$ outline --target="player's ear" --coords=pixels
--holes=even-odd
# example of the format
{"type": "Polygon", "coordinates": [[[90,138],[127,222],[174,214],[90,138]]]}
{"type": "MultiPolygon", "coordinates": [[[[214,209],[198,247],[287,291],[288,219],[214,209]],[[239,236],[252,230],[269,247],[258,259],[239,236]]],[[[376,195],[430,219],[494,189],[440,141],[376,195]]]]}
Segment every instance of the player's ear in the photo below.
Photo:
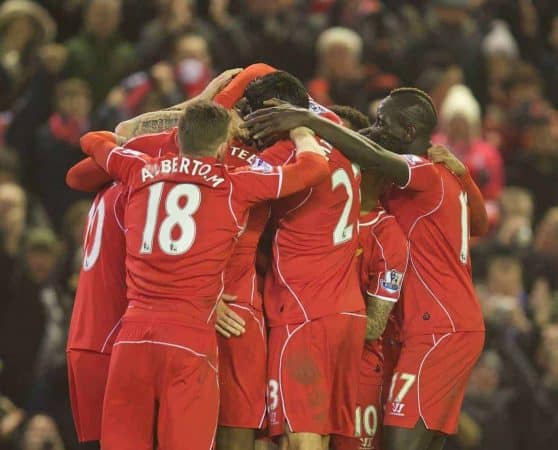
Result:
{"type": "Polygon", "coordinates": [[[416,127],[414,124],[410,123],[405,127],[405,142],[407,143],[411,143],[415,140],[417,131],[416,132],[416,127]]]}

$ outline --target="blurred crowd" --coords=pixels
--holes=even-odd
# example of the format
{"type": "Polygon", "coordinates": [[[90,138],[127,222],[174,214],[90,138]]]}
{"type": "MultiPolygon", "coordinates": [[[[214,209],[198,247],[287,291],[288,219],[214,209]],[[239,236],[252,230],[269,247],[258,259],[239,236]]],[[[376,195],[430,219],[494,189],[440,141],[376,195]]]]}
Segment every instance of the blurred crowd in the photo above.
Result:
{"type": "Polygon", "coordinates": [[[69,318],[81,262],[81,240],[91,196],[71,191],[64,183],[65,172],[80,159],[79,136],[92,129],[112,129],[120,121],[146,111],[168,107],[198,94],[215,74],[224,69],[262,61],[288,71],[305,81],[313,98],[326,105],[341,104],[355,106],[373,119],[378,100],[395,87],[413,84],[431,95],[439,111],[439,127],[432,141],[446,145],[466,163],[485,196],[491,222],[490,234],[473,245],[474,278],[488,327],[486,349],[472,375],[457,436],[448,445],[449,450],[525,450],[558,447],[558,177],[558,4],[553,0],[125,0],[5,0],[0,3],[0,303],[0,450],[77,449],[69,407],[64,350],[69,318]]]}

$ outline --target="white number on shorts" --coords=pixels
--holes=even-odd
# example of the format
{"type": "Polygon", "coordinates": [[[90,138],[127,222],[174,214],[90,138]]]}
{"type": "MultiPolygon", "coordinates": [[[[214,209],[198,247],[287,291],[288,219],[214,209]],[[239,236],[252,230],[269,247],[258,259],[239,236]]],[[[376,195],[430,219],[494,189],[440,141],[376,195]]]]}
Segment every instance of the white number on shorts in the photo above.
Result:
{"type": "Polygon", "coordinates": [[[350,179],[347,173],[344,169],[337,169],[332,175],[332,190],[335,191],[340,186],[344,186],[347,192],[347,199],[338,222],[333,232],[333,244],[336,245],[352,240],[354,224],[348,224],[353,201],[353,191],[350,179]]]}
{"type": "Polygon", "coordinates": [[[278,393],[279,385],[276,379],[270,379],[268,383],[268,411],[273,411],[277,408],[279,399],[278,397],[278,393]]]}
{"type": "Polygon", "coordinates": [[[96,262],[100,253],[103,228],[105,213],[105,203],[103,198],[100,198],[99,202],[92,205],[88,214],[88,221],[84,241],[84,248],[83,269],[86,271],[90,270],[96,262]]]}
{"type": "Polygon", "coordinates": [[[461,243],[460,254],[459,259],[462,264],[466,264],[468,256],[469,234],[469,228],[468,205],[468,198],[466,192],[461,192],[459,195],[459,199],[461,207],[461,243]]]}
{"type": "Polygon", "coordinates": [[[404,382],[404,383],[394,400],[394,402],[401,403],[410,390],[416,379],[416,375],[411,374],[407,373],[401,373],[401,375],[397,372],[393,375],[389,394],[388,401],[392,401],[395,387],[398,378],[404,382]]]}
{"type": "Polygon", "coordinates": [[[374,405],[369,405],[362,411],[360,406],[356,407],[355,420],[355,437],[362,437],[362,429],[364,425],[364,435],[371,437],[375,435],[377,430],[378,422],[378,413],[374,405]]]}
{"type": "MultiPolygon", "coordinates": [[[[201,191],[196,185],[188,184],[178,184],[167,193],[165,204],[166,216],[159,226],[158,242],[162,251],[169,255],[181,255],[188,251],[195,240],[196,226],[192,216],[199,208],[201,201],[201,191]],[[172,239],[172,231],[177,225],[181,231],[178,239],[172,239]],[[182,208],[179,203],[182,197],[186,197],[186,202],[182,208]]],[[[146,220],[140,252],[144,254],[150,254],[153,249],[153,242],[164,183],[160,182],[150,186],[146,220]]]]}

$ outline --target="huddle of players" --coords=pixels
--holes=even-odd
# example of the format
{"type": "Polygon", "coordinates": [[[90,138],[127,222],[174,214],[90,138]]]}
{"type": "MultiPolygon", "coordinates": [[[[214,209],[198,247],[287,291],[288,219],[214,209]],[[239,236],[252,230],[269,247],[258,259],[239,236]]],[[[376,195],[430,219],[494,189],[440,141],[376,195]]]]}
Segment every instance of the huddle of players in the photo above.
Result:
{"type": "MultiPolygon", "coordinates": [[[[67,179],[71,187],[99,192],[91,209],[85,236],[84,257],[68,342],[68,364],[73,413],[80,441],[100,439],[104,449],[152,449],[156,444],[167,449],[210,449],[214,444],[218,424],[217,448],[254,448],[255,431],[266,425],[270,436],[283,436],[283,449],[379,449],[383,420],[386,449],[435,449],[443,447],[444,434],[454,433],[468,375],[482,348],[484,327],[470,279],[469,234],[481,234],[487,220],[479,191],[458,162],[439,148],[430,157],[445,162],[455,173],[418,155],[397,156],[377,144],[400,153],[425,154],[437,114],[426,95],[410,88],[395,91],[382,103],[376,124],[358,135],[363,118],[349,108],[338,108],[335,113],[310,102],[302,84],[292,76],[260,63],[241,71],[227,71],[215,80],[201,97],[175,112],[181,122],[169,131],[135,137],[123,144],[110,132],[89,133],[82,138],[82,148],[89,157],[70,170],[67,179]],[[271,229],[272,257],[261,284],[256,271],[257,246],[266,226],[271,229]],[[260,151],[251,139],[230,138],[231,128],[237,129],[238,117],[235,106],[250,120],[244,125],[266,150],[260,151]],[[265,108],[272,98],[292,104],[265,108]],[[216,337],[215,325],[223,335],[242,334],[236,338],[216,337]],[[359,165],[363,170],[361,213],[359,165]],[[404,301],[393,309],[403,287],[404,301]],[[378,205],[381,194],[388,211],[378,205]]],[[[156,126],[169,125],[161,118],[156,126]]]]}

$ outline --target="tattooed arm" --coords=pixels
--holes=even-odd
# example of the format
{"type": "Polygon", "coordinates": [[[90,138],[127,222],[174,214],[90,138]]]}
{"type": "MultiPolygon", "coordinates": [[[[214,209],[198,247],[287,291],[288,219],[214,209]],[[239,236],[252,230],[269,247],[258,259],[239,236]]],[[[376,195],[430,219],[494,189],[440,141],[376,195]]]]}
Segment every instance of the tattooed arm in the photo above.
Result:
{"type": "Polygon", "coordinates": [[[194,101],[203,99],[212,100],[221,90],[225,88],[228,84],[242,69],[236,68],[226,70],[211,81],[201,94],[193,98],[163,110],[146,113],[118,124],[115,130],[115,133],[128,139],[144,134],[161,132],[177,126],[180,117],[187,106],[194,101]]]}
{"type": "Polygon", "coordinates": [[[122,136],[127,139],[131,139],[133,137],[145,134],[161,132],[177,126],[180,118],[183,112],[179,110],[175,111],[158,111],[146,113],[124,122],[119,123],[115,130],[115,134],[122,136]]]}
{"type": "Polygon", "coordinates": [[[366,340],[376,340],[383,334],[391,311],[395,303],[391,301],[383,300],[377,297],[371,296],[367,296],[367,317],[366,340]]]}

